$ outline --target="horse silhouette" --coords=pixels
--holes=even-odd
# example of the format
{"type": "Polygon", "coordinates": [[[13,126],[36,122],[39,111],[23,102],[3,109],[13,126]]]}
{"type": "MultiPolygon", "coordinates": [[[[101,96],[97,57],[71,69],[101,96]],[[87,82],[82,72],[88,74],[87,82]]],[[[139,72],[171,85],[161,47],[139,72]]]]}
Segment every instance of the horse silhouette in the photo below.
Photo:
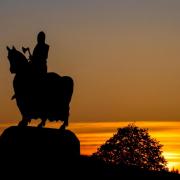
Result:
{"type": "Polygon", "coordinates": [[[61,76],[55,73],[51,72],[43,76],[38,77],[34,72],[32,67],[24,55],[13,46],[12,50],[7,46],[8,53],[8,57],[10,64],[10,72],[15,74],[13,82],[13,86],[15,94],[13,97],[15,99],[22,116],[22,120],[17,124],[20,126],[26,126],[30,123],[32,119],[36,119],[40,118],[41,122],[38,125],[39,128],[45,126],[46,120],[52,121],[56,121],[60,120],[64,122],[60,128],[66,129],[64,128],[68,125],[69,109],[69,105],[72,97],[74,84],[72,78],[68,76],[61,76]]]}

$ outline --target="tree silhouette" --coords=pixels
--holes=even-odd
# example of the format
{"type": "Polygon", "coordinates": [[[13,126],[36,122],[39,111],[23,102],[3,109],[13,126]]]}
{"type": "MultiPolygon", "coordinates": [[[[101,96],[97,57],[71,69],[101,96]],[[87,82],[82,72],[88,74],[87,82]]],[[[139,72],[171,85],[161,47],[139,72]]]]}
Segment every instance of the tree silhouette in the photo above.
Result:
{"type": "Polygon", "coordinates": [[[133,166],[143,168],[149,170],[167,170],[167,162],[162,154],[162,149],[161,151],[162,145],[155,139],[150,137],[148,133],[148,129],[140,128],[136,126],[133,124],[129,124],[129,125],[123,128],[119,128],[116,134],[108,140],[97,150],[97,152],[92,155],[94,157],[102,160],[109,164],[116,165],[120,165],[133,166]]]}

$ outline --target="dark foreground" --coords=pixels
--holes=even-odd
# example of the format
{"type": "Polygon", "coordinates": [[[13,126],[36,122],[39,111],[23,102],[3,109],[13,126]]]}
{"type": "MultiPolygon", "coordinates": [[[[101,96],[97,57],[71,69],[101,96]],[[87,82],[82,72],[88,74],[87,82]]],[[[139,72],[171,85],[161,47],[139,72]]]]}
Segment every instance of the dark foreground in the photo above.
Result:
{"type": "Polygon", "coordinates": [[[73,132],[69,131],[70,130],[61,131],[57,129],[53,129],[45,128],[41,129],[34,127],[26,127],[22,128],[13,126],[7,129],[3,132],[0,138],[0,179],[7,179],[11,178],[15,179],[19,178],[24,179],[60,179],[107,179],[111,180],[120,179],[168,179],[172,180],[175,179],[180,179],[180,175],[172,173],[166,172],[152,172],[139,169],[135,168],[125,167],[112,167],[105,164],[101,161],[92,158],[92,157],[80,155],[80,143],[78,139],[73,132]]]}

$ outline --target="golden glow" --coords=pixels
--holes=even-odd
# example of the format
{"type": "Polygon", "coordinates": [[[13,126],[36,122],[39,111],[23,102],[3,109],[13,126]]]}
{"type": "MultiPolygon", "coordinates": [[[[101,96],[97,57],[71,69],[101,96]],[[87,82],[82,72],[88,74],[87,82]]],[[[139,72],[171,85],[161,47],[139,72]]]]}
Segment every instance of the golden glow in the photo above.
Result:
{"type": "MultiPolygon", "coordinates": [[[[151,137],[156,138],[163,146],[162,151],[163,149],[163,154],[167,160],[169,169],[176,168],[180,169],[180,122],[146,122],[140,121],[135,123],[138,127],[148,128],[151,137]]],[[[81,142],[81,153],[84,154],[89,154],[89,155],[96,151],[98,147],[111,137],[113,136],[113,134],[117,132],[117,128],[123,127],[129,124],[127,123],[129,122],[96,122],[92,123],[72,123],[69,128],[73,130],[77,133],[77,135],[81,142]]]]}
{"type": "MultiPolygon", "coordinates": [[[[76,134],[80,141],[81,147],[81,154],[90,155],[95,152],[96,152],[98,147],[99,147],[104,143],[117,132],[117,128],[120,128],[126,126],[130,123],[134,123],[132,122],[79,122],[71,122],[68,129],[72,131],[76,134]]],[[[148,132],[150,133],[151,137],[156,138],[163,146],[163,154],[167,160],[169,169],[175,168],[176,169],[180,169],[180,122],[158,122],[150,121],[152,122],[141,121],[137,121],[139,122],[134,122],[138,127],[147,128],[148,128],[148,132]]],[[[47,122],[47,127],[56,128],[57,128],[61,125],[58,123],[47,122]]],[[[0,126],[1,131],[12,124],[10,123],[6,124],[8,123],[3,124],[3,122],[0,126]]],[[[32,121],[32,126],[36,126],[38,122],[36,121],[32,121]]]]}
{"type": "MultiPolygon", "coordinates": [[[[154,1],[131,0],[127,1],[95,1],[83,0],[85,1],[63,0],[59,1],[55,0],[48,1],[36,0],[25,1],[19,0],[14,0],[9,3],[9,1],[0,1],[0,11],[1,21],[1,28],[0,35],[1,39],[0,54],[0,123],[0,131],[11,125],[10,120],[17,121],[22,118],[15,101],[11,101],[11,98],[14,93],[12,83],[14,75],[10,74],[6,46],[14,46],[20,51],[22,46],[29,47],[32,51],[36,43],[36,37],[38,32],[42,30],[46,32],[47,42],[50,46],[48,61],[48,71],[57,73],[63,76],[66,75],[73,77],[75,84],[75,89],[70,107],[71,119],[78,122],[71,122],[69,128],[76,133],[81,142],[81,152],[84,154],[91,154],[97,150],[97,148],[116,132],[118,127],[126,126],[132,119],[137,120],[136,125],[142,127],[148,128],[151,135],[159,140],[163,146],[164,154],[168,160],[170,169],[174,166],[180,168],[180,122],[172,122],[169,120],[180,121],[180,33],[179,12],[180,2],[176,0],[166,1],[162,0],[154,1]],[[166,120],[169,122],[155,122],[150,120],[166,120]],[[140,120],[147,120],[148,122],[138,121],[140,120]],[[117,122],[106,122],[113,120],[117,122]]],[[[57,128],[57,124],[48,122],[48,126],[57,128]]]]}

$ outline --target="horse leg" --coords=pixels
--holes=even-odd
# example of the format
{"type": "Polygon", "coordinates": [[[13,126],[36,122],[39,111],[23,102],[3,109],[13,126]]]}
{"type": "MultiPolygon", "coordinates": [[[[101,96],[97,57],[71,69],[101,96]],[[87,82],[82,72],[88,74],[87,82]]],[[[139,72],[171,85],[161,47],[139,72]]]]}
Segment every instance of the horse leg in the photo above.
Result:
{"type": "Polygon", "coordinates": [[[46,118],[41,118],[41,121],[38,125],[39,129],[40,128],[44,127],[46,122],[46,118]]]}
{"type": "Polygon", "coordinates": [[[27,126],[28,124],[28,122],[29,124],[31,120],[25,117],[21,118],[23,119],[18,123],[18,126],[27,126]]]}
{"type": "Polygon", "coordinates": [[[64,119],[64,123],[60,126],[60,130],[65,130],[65,129],[68,125],[68,117],[67,117],[65,118],[64,119]]]}

